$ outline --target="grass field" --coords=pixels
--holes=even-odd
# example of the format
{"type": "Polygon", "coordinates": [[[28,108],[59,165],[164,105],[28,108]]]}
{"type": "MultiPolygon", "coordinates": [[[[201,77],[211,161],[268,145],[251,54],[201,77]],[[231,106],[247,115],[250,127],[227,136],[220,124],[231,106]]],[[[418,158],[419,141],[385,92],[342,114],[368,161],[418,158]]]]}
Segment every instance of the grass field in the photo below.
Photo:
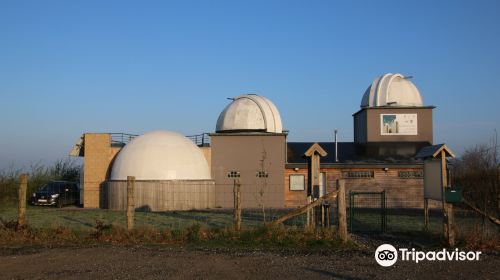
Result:
{"type": "Polygon", "coordinates": [[[16,222],[17,211],[15,207],[0,207],[0,246],[38,245],[45,246],[100,244],[115,244],[119,245],[144,244],[201,246],[209,248],[279,248],[317,250],[350,248],[355,244],[350,241],[345,243],[340,240],[334,228],[318,228],[288,227],[264,225],[259,211],[245,211],[243,215],[242,231],[233,230],[232,211],[219,209],[208,211],[135,212],[135,227],[129,231],[125,228],[125,211],[112,211],[100,209],[85,209],[74,207],[57,208],[28,206],[26,213],[27,226],[18,226],[16,222]]]}
{"type": "MultiPolygon", "coordinates": [[[[459,238],[466,238],[472,236],[476,236],[482,238],[500,238],[500,228],[478,214],[472,211],[461,209],[455,209],[454,214],[454,219],[455,231],[459,238]]],[[[424,232],[424,223],[423,210],[419,209],[387,209],[386,224],[386,233],[395,235],[402,234],[417,234],[424,232]]],[[[354,217],[352,229],[356,232],[379,232],[381,228],[380,223],[381,217],[379,210],[367,209],[361,209],[356,212],[354,217]]],[[[440,235],[443,230],[443,218],[440,209],[435,209],[429,212],[429,223],[427,233],[431,234],[440,235]]]]}
{"type": "MultiPolygon", "coordinates": [[[[126,223],[125,211],[114,211],[102,209],[84,209],[77,207],[67,207],[61,208],[33,206],[28,205],[26,215],[29,226],[36,229],[64,227],[76,231],[87,231],[95,229],[98,224],[112,225],[124,227],[126,223]]],[[[207,229],[218,229],[231,228],[233,224],[232,210],[212,209],[210,210],[175,211],[163,212],[135,212],[135,227],[140,228],[153,228],[157,230],[185,230],[195,225],[207,229]]],[[[387,213],[387,219],[386,234],[398,236],[417,236],[424,233],[423,215],[420,210],[405,211],[389,209],[387,213]]],[[[487,223],[481,223],[481,219],[458,212],[455,218],[456,227],[460,235],[465,238],[472,234],[481,234],[487,237],[494,237],[499,235],[499,228],[487,223]]],[[[363,211],[357,211],[353,221],[353,233],[380,234],[380,216],[377,211],[367,209],[363,211]]],[[[243,210],[242,225],[244,229],[253,229],[261,227],[263,223],[262,211],[257,210],[243,210]]],[[[431,212],[429,228],[427,233],[438,237],[442,231],[442,218],[439,212],[431,212]]],[[[0,205],[0,219],[4,221],[11,221],[17,219],[17,209],[14,205],[9,207],[0,205]]],[[[284,224],[289,228],[300,229],[304,227],[306,220],[305,214],[289,220],[284,224]]],[[[266,213],[266,220],[270,221],[286,213],[287,209],[268,209],[266,213]]],[[[330,224],[336,225],[333,219],[330,224]]],[[[332,213],[332,219],[336,216],[332,213]]]]}
{"type": "MultiPolygon", "coordinates": [[[[76,207],[67,207],[60,209],[52,207],[28,206],[26,214],[28,225],[34,228],[41,228],[51,226],[63,226],[78,230],[85,230],[95,227],[97,220],[105,224],[125,225],[126,221],[125,211],[114,211],[102,209],[84,209],[76,207]]],[[[224,228],[232,225],[232,212],[220,210],[210,211],[196,211],[191,211],[151,212],[140,212],[138,210],[135,214],[135,225],[138,227],[153,227],[159,229],[183,229],[196,224],[206,228],[224,228]]],[[[262,218],[253,212],[247,212],[243,219],[243,226],[250,227],[254,227],[262,225],[262,218]]],[[[14,207],[3,207],[0,211],[0,218],[5,221],[17,219],[17,209],[14,207]]]]}

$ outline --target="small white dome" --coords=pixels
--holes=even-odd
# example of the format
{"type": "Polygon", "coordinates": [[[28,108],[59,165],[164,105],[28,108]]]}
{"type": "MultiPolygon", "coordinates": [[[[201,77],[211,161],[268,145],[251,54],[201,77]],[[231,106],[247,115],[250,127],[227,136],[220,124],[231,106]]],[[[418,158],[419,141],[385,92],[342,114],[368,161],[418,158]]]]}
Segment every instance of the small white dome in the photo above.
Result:
{"type": "Polygon", "coordinates": [[[282,133],[282,124],[279,112],[274,104],[267,98],[253,94],[249,94],[236,97],[233,100],[223,111],[219,116],[216,127],[216,132],[233,132],[254,131],[258,131],[276,133],[282,133]]]}
{"type": "Polygon", "coordinates": [[[204,180],[211,179],[209,168],[206,160],[200,149],[190,140],[179,133],[167,131],[152,131],[135,138],[124,147],[118,154],[113,164],[110,180],[126,180],[128,176],[135,176],[136,180],[204,180]]]}
{"type": "Polygon", "coordinates": [[[396,74],[388,73],[375,79],[365,92],[361,104],[362,108],[368,107],[389,106],[414,106],[418,107],[423,106],[423,102],[421,94],[414,84],[406,77],[400,74],[396,74]]]}

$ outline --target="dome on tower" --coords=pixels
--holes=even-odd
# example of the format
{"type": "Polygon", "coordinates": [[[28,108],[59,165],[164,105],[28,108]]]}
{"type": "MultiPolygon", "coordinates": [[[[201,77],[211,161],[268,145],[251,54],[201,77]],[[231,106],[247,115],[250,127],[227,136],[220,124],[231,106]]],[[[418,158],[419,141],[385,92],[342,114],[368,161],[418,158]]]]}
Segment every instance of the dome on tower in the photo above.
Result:
{"type": "Polygon", "coordinates": [[[400,74],[396,74],[388,73],[376,78],[364,93],[361,104],[361,108],[385,106],[413,107],[419,107],[423,106],[423,102],[421,94],[414,84],[408,79],[411,77],[406,77],[400,74]]]}
{"type": "Polygon", "coordinates": [[[233,100],[221,113],[217,121],[216,128],[216,132],[259,132],[282,133],[283,129],[280,115],[278,110],[274,104],[267,98],[253,94],[249,94],[236,97],[233,100]]]}
{"type": "Polygon", "coordinates": [[[136,180],[207,180],[211,179],[208,164],[201,150],[190,140],[184,136],[178,133],[169,131],[152,131],[135,138],[124,147],[118,154],[113,164],[110,179],[113,180],[126,180],[128,176],[135,176],[136,180]]]}

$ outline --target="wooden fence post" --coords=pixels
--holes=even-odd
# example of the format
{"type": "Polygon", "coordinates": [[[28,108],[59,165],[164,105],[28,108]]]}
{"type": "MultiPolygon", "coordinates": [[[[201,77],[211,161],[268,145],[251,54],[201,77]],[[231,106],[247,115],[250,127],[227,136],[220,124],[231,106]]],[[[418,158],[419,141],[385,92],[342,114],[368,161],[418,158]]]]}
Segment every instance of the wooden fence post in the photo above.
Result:
{"type": "Polygon", "coordinates": [[[346,199],[345,194],[346,196],[345,187],[345,181],[343,180],[338,180],[337,178],[337,184],[338,194],[337,198],[338,214],[338,227],[339,235],[342,241],[345,242],[348,240],[347,224],[346,207],[346,199]]]}
{"type": "Polygon", "coordinates": [[[235,180],[234,181],[233,191],[234,197],[234,211],[233,215],[234,221],[234,226],[236,231],[240,231],[241,229],[241,191],[240,187],[241,185],[239,181],[235,180]]]}
{"type": "Polygon", "coordinates": [[[427,231],[428,231],[429,221],[429,216],[428,199],[426,198],[424,198],[424,230],[427,231]]]}
{"type": "Polygon", "coordinates": [[[321,226],[324,227],[326,226],[325,221],[326,223],[325,218],[325,205],[323,204],[319,207],[321,207],[321,226]]]}
{"type": "Polygon", "coordinates": [[[453,247],[455,244],[454,223],[453,214],[453,205],[446,202],[445,195],[445,190],[448,185],[447,171],[446,154],[442,149],[441,154],[442,169],[441,167],[442,175],[442,183],[443,187],[442,192],[443,214],[443,229],[444,237],[447,243],[447,245],[453,247]]]}
{"type": "Polygon", "coordinates": [[[135,183],[135,177],[133,176],[128,176],[127,179],[127,213],[126,211],[127,219],[127,230],[132,230],[134,226],[135,203],[134,199],[135,183]]]}
{"type": "Polygon", "coordinates": [[[28,175],[26,174],[21,174],[20,177],[20,182],[18,190],[18,219],[17,221],[18,227],[22,227],[22,226],[26,225],[26,219],[25,215],[26,211],[26,195],[28,180],[28,175]]]}
{"type": "MultiPolygon", "coordinates": [[[[311,222],[312,218],[311,215],[311,211],[309,208],[307,211],[306,217],[306,221],[305,228],[307,228],[311,227],[311,222]]],[[[310,196],[308,196],[307,199],[307,203],[308,205],[311,204],[312,200],[310,196]]]]}

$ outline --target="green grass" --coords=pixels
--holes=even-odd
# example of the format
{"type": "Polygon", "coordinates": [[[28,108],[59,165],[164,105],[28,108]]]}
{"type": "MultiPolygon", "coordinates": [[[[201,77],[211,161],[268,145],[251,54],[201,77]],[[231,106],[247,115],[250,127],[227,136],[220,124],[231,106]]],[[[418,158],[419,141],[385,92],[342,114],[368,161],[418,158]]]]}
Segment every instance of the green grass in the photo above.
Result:
{"type": "MultiPolygon", "coordinates": [[[[423,210],[405,210],[401,211],[399,210],[389,209],[386,219],[386,232],[390,234],[396,235],[400,234],[404,235],[409,234],[422,233],[424,229],[424,223],[423,210]]],[[[471,211],[456,211],[454,214],[454,222],[456,230],[460,237],[465,237],[474,234],[480,234],[484,237],[489,238],[499,234],[499,227],[486,220],[484,223],[482,218],[471,211]]],[[[359,232],[375,232],[381,230],[381,217],[378,210],[367,210],[356,212],[353,222],[353,230],[359,232]]],[[[427,233],[439,235],[443,230],[443,218],[439,212],[433,211],[429,216],[429,223],[427,233]]]]}
{"type": "Polygon", "coordinates": [[[125,211],[111,211],[99,209],[84,209],[73,207],[60,209],[48,207],[40,207],[28,206],[27,211],[27,226],[19,227],[15,221],[18,210],[12,207],[4,207],[0,209],[0,217],[3,221],[0,225],[0,246],[37,245],[50,246],[100,244],[127,245],[146,245],[189,246],[209,248],[272,249],[308,250],[330,250],[351,248],[356,245],[352,242],[343,243],[339,238],[334,228],[326,228],[308,229],[284,226],[264,226],[257,212],[247,211],[247,221],[243,225],[243,230],[239,232],[232,230],[232,213],[228,211],[186,211],[153,213],[149,212],[135,212],[135,228],[129,232],[125,228],[125,211]]]}
{"type": "MultiPolygon", "coordinates": [[[[232,211],[228,210],[214,209],[203,211],[135,212],[135,229],[129,232],[125,229],[126,221],[125,211],[113,211],[102,209],[84,209],[76,207],[67,207],[60,209],[52,207],[28,206],[26,216],[28,225],[19,231],[15,224],[18,209],[14,206],[0,205],[0,218],[3,222],[0,226],[0,244],[55,244],[92,244],[97,243],[126,244],[161,244],[232,248],[260,248],[323,249],[349,248],[355,245],[342,243],[338,238],[335,227],[329,228],[304,229],[305,215],[298,216],[288,222],[283,226],[275,227],[263,226],[262,213],[257,210],[243,210],[242,232],[233,231],[232,211]]],[[[381,235],[369,233],[370,238],[393,238],[401,241],[414,242],[423,246],[441,246],[442,218],[436,213],[430,216],[430,228],[428,232],[423,232],[423,217],[417,213],[397,212],[387,213],[387,232],[381,235]]],[[[483,233],[484,229],[478,227],[478,219],[470,216],[457,215],[455,219],[461,240],[478,248],[493,239],[483,233]]],[[[362,213],[357,213],[356,221],[366,228],[370,226],[378,229],[381,216],[369,211],[362,213]]],[[[285,213],[288,210],[269,210],[266,214],[268,221],[285,213]]],[[[498,237],[498,228],[494,227],[491,232],[498,237]]],[[[486,246],[496,248],[498,241],[486,246]]]]}
{"type": "MultiPolygon", "coordinates": [[[[62,227],[75,231],[84,231],[95,230],[97,223],[122,227],[126,226],[126,216],[125,211],[114,211],[102,209],[84,209],[76,207],[65,207],[61,209],[50,207],[32,206],[28,204],[26,216],[29,228],[42,229],[62,227]]],[[[207,230],[233,228],[233,219],[231,210],[212,209],[204,211],[199,210],[187,211],[152,212],[135,212],[135,228],[152,228],[159,230],[183,231],[196,225],[207,230]]],[[[387,214],[387,234],[404,236],[409,235],[418,235],[423,233],[423,216],[416,212],[411,213],[394,211],[387,214]]],[[[481,226],[477,218],[461,215],[455,215],[455,221],[459,234],[465,237],[475,232],[485,233],[485,237],[498,233],[498,228],[489,226],[481,226]]],[[[354,226],[355,232],[371,231],[375,232],[380,230],[380,215],[370,210],[356,214],[354,226]]],[[[263,224],[261,212],[257,210],[244,210],[242,226],[245,230],[261,228],[263,224]]],[[[442,231],[442,218],[437,212],[430,216],[430,221],[428,234],[439,236],[442,231]]],[[[12,221],[17,219],[17,208],[13,205],[8,206],[4,205],[0,207],[0,219],[4,221],[12,221]]],[[[286,221],[285,226],[292,230],[302,230],[305,223],[305,214],[286,221]]],[[[287,210],[269,210],[266,214],[268,221],[280,216],[287,212],[287,210]]],[[[336,224],[332,220],[332,225],[336,224]]]]}
{"type": "MultiPolygon", "coordinates": [[[[125,226],[126,222],[126,216],[125,211],[115,211],[103,209],[84,209],[76,207],[65,207],[61,209],[50,207],[27,205],[26,217],[28,225],[33,228],[45,228],[51,226],[63,226],[77,230],[84,230],[94,228],[97,221],[107,224],[112,224],[125,226]]],[[[212,210],[208,211],[196,210],[190,211],[147,212],[135,211],[135,225],[138,227],[153,227],[161,230],[166,229],[185,229],[196,223],[205,228],[218,228],[231,227],[233,223],[233,219],[232,212],[227,210],[212,210]]],[[[248,228],[258,227],[263,225],[262,218],[262,214],[258,211],[243,211],[242,220],[242,226],[248,228]]],[[[4,206],[0,208],[0,219],[6,221],[17,219],[17,208],[14,206],[4,206]]],[[[280,211],[269,211],[268,218],[276,217],[287,211],[285,209],[280,211]]]]}
{"type": "MultiPolygon", "coordinates": [[[[113,211],[102,209],[85,209],[74,207],[66,207],[61,209],[50,207],[28,206],[26,213],[28,225],[33,228],[42,228],[52,226],[64,226],[76,230],[85,230],[94,228],[97,220],[107,224],[126,225],[126,215],[124,211],[113,211]]],[[[154,227],[160,229],[180,229],[188,227],[195,223],[201,224],[205,227],[223,227],[231,223],[231,216],[224,213],[210,213],[194,211],[187,211],[183,212],[135,212],[135,225],[138,227],[154,227]]],[[[17,209],[10,207],[0,210],[0,218],[5,221],[9,220],[13,220],[17,218],[17,209]]]]}

